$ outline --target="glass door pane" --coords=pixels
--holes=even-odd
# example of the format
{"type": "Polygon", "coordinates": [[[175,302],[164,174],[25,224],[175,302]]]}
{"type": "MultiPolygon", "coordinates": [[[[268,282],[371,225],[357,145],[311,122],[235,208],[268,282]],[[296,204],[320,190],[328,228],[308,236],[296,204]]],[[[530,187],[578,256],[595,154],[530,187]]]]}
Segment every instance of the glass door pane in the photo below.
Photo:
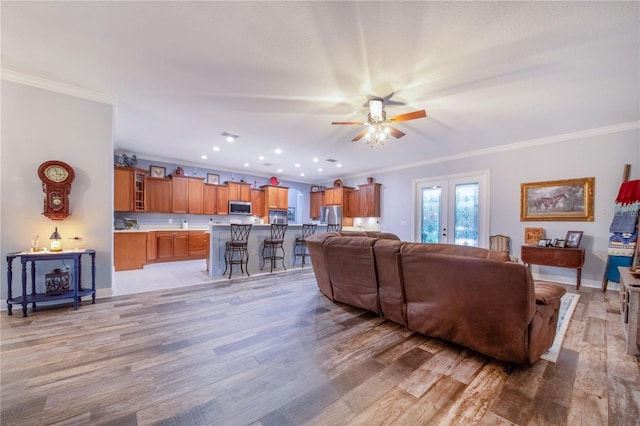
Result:
{"type": "Polygon", "coordinates": [[[455,223],[454,244],[458,245],[479,246],[478,236],[479,234],[478,224],[479,208],[479,184],[475,181],[474,183],[460,184],[455,184],[455,204],[454,208],[455,214],[455,223]]]}
{"type": "Polygon", "coordinates": [[[440,243],[440,233],[442,217],[441,212],[441,204],[442,186],[433,186],[433,187],[422,188],[422,221],[421,242],[426,243],[440,243]]]}

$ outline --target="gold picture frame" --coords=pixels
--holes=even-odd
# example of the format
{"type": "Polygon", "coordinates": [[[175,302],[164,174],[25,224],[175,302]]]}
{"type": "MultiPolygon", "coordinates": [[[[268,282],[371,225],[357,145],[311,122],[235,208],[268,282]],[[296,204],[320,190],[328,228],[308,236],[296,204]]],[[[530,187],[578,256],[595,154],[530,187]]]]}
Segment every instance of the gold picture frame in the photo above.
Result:
{"type": "Polygon", "coordinates": [[[594,221],[594,195],[595,177],[526,183],[521,183],[521,221],[594,221]]]}

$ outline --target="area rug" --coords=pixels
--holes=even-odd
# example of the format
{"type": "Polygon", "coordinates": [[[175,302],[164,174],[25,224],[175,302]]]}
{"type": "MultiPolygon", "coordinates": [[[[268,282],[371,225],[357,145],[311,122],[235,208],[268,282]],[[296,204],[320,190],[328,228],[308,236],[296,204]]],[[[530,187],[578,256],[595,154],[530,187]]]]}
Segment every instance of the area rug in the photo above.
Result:
{"type": "Polygon", "coordinates": [[[556,333],[553,344],[540,358],[554,363],[557,361],[570,321],[578,302],[580,295],[573,293],[566,293],[561,299],[561,303],[558,322],[557,324],[556,333]]]}

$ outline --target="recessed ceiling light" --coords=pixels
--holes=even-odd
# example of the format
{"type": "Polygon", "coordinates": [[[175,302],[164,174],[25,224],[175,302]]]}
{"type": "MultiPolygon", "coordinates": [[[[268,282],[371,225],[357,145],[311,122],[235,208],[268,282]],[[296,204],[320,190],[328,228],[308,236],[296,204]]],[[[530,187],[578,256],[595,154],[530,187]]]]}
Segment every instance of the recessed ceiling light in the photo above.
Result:
{"type": "Polygon", "coordinates": [[[257,158],[259,158],[259,160],[264,160],[265,157],[261,155],[257,158]]]}
{"type": "Polygon", "coordinates": [[[322,168],[318,168],[317,170],[318,172],[322,172],[324,170],[322,168]]]}
{"type": "Polygon", "coordinates": [[[318,158],[313,158],[312,162],[313,161],[314,162],[318,162],[319,161],[318,158]]]}
{"type": "Polygon", "coordinates": [[[303,177],[306,175],[304,173],[300,173],[300,176],[303,177]]]}
{"type": "Polygon", "coordinates": [[[282,153],[282,149],[278,148],[276,150],[275,148],[275,152],[276,154],[280,154],[282,153]]]}
{"type": "Polygon", "coordinates": [[[301,167],[302,166],[298,163],[296,163],[295,166],[297,168],[301,167]]]}
{"type": "Polygon", "coordinates": [[[280,173],[284,170],[280,168],[281,169],[277,169],[277,172],[280,173]]]}
{"type": "Polygon", "coordinates": [[[207,160],[206,159],[208,158],[207,155],[201,155],[201,159],[207,160]]]}
{"type": "Polygon", "coordinates": [[[245,167],[249,167],[250,165],[250,164],[245,162],[244,165],[245,167]]]}
{"type": "Polygon", "coordinates": [[[220,148],[218,146],[214,146],[213,149],[213,151],[217,151],[216,152],[220,151],[220,148]]]}
{"type": "Polygon", "coordinates": [[[342,167],[342,165],[343,164],[340,163],[336,164],[336,167],[342,167]]]}

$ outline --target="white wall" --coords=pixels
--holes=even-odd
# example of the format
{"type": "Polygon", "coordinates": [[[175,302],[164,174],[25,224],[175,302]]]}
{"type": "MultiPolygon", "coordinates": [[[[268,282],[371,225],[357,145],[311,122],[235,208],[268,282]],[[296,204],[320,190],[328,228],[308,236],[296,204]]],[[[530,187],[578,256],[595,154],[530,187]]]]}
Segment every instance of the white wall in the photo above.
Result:
{"type": "MultiPolygon", "coordinates": [[[[63,238],[63,248],[74,248],[68,237],[85,236],[84,247],[96,249],[96,283],[99,288],[111,288],[112,266],[112,230],[113,180],[112,105],[106,104],[2,80],[1,93],[2,121],[0,159],[0,200],[0,248],[3,255],[0,298],[4,301],[7,296],[7,265],[4,257],[7,253],[29,249],[33,235],[40,235],[40,244],[48,245],[48,239],[56,225],[63,238]],[[41,163],[54,159],[64,161],[75,169],[75,177],[70,196],[70,216],[62,221],[53,221],[43,216],[43,194],[37,170],[41,163]]],[[[52,271],[59,262],[38,262],[38,274],[52,271]]],[[[19,262],[14,261],[14,296],[19,280],[19,262]]],[[[90,268],[83,268],[83,284],[90,284],[90,268]]]]}
{"type": "MultiPolygon", "coordinates": [[[[611,127],[610,133],[597,135],[602,131],[583,132],[571,140],[548,143],[542,141],[514,144],[512,150],[489,152],[468,157],[422,165],[402,170],[373,173],[377,182],[382,183],[382,230],[398,234],[402,240],[413,241],[413,180],[490,169],[490,234],[502,234],[511,236],[513,256],[520,257],[520,247],[524,242],[524,227],[543,227],[548,237],[564,237],[568,230],[584,231],[581,247],[586,248],[586,259],[582,275],[582,285],[600,287],[604,275],[609,234],[608,230],[613,216],[613,207],[622,179],[624,164],[631,164],[631,179],[640,179],[640,132],[635,124],[635,130],[617,131],[634,126],[611,127]],[[520,183],[576,178],[595,177],[595,221],[588,222],[520,222],[520,183]],[[595,136],[583,136],[590,133],[595,136]]],[[[575,285],[575,270],[533,266],[534,277],[546,278],[575,285]]],[[[352,186],[365,182],[369,174],[345,180],[345,184],[352,186]]],[[[566,137],[556,137],[547,140],[562,140],[566,137]]]]}

